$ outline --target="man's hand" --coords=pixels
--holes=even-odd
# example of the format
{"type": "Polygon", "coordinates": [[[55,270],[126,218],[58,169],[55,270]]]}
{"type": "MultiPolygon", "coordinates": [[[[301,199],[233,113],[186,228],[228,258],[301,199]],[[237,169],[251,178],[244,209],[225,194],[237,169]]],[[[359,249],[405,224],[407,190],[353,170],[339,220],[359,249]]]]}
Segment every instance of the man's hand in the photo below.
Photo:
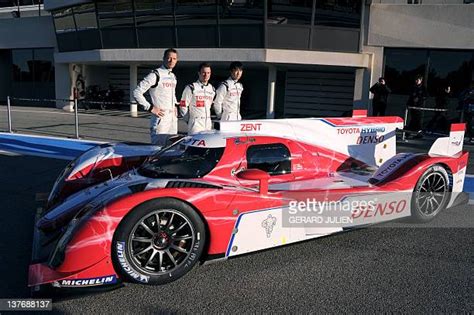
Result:
{"type": "Polygon", "coordinates": [[[159,117],[163,117],[165,115],[165,111],[162,110],[156,107],[153,107],[151,111],[151,113],[152,113],[157,116],[159,117]]]}

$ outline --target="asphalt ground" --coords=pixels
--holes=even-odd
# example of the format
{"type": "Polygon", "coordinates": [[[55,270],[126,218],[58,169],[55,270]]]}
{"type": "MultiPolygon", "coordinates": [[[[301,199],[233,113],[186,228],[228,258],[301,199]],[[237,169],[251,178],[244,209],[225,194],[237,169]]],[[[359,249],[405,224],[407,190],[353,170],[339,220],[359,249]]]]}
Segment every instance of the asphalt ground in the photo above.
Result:
{"type": "MultiPolygon", "coordinates": [[[[474,206],[466,205],[450,209],[442,213],[432,222],[421,226],[402,223],[390,223],[255,253],[216,263],[197,267],[184,277],[173,283],[158,287],[130,284],[116,290],[85,295],[76,293],[54,298],[54,313],[176,313],[307,312],[351,313],[392,311],[433,313],[474,312],[474,206]]],[[[29,290],[26,286],[30,258],[34,215],[39,203],[35,201],[36,194],[48,192],[58,174],[66,164],[68,160],[9,154],[4,152],[0,156],[0,196],[2,203],[0,238],[0,273],[1,277],[0,298],[24,298],[29,296],[29,290]]],[[[419,143],[410,141],[408,151],[424,150],[426,140],[419,143]]],[[[98,126],[103,125],[105,119],[101,116],[95,118],[98,126]]],[[[141,118],[130,118],[138,122],[141,118]]]]}

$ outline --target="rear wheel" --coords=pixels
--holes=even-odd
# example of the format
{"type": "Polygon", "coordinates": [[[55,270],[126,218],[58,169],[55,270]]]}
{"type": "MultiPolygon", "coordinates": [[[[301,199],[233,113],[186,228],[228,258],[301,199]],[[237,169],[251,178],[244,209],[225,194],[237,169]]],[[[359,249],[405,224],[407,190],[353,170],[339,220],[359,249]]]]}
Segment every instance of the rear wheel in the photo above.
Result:
{"type": "Polygon", "coordinates": [[[411,212],[413,221],[421,223],[428,222],[434,218],[439,212],[446,208],[449,201],[451,189],[448,173],[444,167],[440,165],[433,165],[425,171],[418,181],[413,192],[412,203],[412,208],[411,212]]]}
{"type": "Polygon", "coordinates": [[[176,199],[166,198],[151,201],[139,206],[123,219],[114,235],[112,254],[114,265],[121,275],[131,282],[150,284],[162,284],[174,281],[184,275],[198,262],[204,247],[206,236],[205,226],[200,217],[192,207],[176,199]]]}

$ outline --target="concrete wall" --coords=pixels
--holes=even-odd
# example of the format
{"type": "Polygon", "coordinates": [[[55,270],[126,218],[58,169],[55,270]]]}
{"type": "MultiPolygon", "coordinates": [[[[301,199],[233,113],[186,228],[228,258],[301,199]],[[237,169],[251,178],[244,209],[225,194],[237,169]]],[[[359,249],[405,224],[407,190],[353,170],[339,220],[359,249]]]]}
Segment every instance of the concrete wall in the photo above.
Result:
{"type": "Polygon", "coordinates": [[[370,16],[368,40],[368,45],[389,47],[438,48],[463,49],[474,49],[474,5],[464,4],[454,4],[446,5],[426,4],[424,0],[422,5],[375,4],[373,3],[370,8],[370,16]]]}
{"type": "Polygon", "coordinates": [[[32,48],[49,47],[56,47],[56,41],[54,28],[51,16],[42,16],[40,17],[31,17],[4,19],[0,19],[0,49],[32,48]]]}

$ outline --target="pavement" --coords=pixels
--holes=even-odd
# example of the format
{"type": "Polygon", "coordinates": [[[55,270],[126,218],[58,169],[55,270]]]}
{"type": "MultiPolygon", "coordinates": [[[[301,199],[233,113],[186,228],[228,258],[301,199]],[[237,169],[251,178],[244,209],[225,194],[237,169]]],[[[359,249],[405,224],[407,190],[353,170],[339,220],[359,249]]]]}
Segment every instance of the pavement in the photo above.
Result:
{"type": "MultiPolygon", "coordinates": [[[[54,299],[53,314],[112,313],[197,313],[286,312],[373,313],[377,312],[444,313],[474,313],[474,205],[463,205],[443,212],[433,221],[423,226],[395,222],[243,256],[223,262],[198,267],[176,282],[158,287],[130,284],[117,290],[84,295],[72,295],[54,299]]],[[[0,219],[0,272],[3,284],[0,288],[0,298],[28,298],[27,271],[31,255],[32,231],[35,210],[40,205],[35,200],[36,194],[47,192],[53,184],[55,179],[71,158],[85,149],[103,141],[131,141],[149,143],[147,114],[132,118],[125,112],[90,111],[79,115],[81,141],[63,140],[56,137],[74,136],[74,117],[60,110],[39,108],[17,108],[12,114],[15,134],[0,134],[0,197],[3,201],[0,219]],[[33,133],[37,136],[23,136],[33,133]]],[[[426,152],[435,138],[427,138],[398,144],[399,151],[426,152]]],[[[5,108],[0,106],[0,131],[7,131],[5,108]]],[[[474,193],[474,177],[468,175],[464,189],[474,193]]],[[[474,174],[473,164],[470,158],[468,173],[474,174]]],[[[474,150],[469,144],[465,149],[474,150]]]]}

